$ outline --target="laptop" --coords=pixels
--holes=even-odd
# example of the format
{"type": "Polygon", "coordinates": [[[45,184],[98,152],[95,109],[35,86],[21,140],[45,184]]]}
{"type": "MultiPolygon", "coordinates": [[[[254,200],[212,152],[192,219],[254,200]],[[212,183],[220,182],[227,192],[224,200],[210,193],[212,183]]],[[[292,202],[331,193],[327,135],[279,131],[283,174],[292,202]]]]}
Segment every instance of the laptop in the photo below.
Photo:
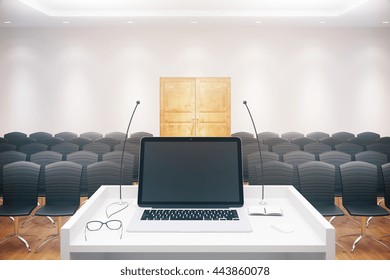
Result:
{"type": "Polygon", "coordinates": [[[248,232],[252,231],[247,212],[243,207],[244,202],[243,189],[241,143],[240,138],[232,137],[146,137],[141,139],[138,196],[137,201],[139,206],[127,227],[127,231],[132,232],[248,232]]]}

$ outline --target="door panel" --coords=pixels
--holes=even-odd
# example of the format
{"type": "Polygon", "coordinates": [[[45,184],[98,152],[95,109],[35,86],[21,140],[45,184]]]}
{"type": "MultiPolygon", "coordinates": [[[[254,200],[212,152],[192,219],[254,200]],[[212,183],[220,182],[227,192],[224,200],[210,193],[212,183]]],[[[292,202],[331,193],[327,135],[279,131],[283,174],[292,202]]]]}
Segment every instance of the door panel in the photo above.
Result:
{"type": "Polygon", "coordinates": [[[230,136],[230,78],[160,78],[160,136],[230,136]]]}

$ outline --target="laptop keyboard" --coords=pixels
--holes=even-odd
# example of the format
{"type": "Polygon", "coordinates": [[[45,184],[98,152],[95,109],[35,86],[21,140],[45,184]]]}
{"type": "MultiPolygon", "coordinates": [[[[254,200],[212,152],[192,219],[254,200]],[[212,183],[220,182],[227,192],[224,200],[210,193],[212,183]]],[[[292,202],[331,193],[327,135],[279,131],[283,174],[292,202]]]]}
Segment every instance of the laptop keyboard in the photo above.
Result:
{"type": "Polygon", "coordinates": [[[144,210],[141,220],[233,220],[239,220],[237,210],[207,209],[208,210],[188,209],[152,209],[150,210],[144,210]]]}

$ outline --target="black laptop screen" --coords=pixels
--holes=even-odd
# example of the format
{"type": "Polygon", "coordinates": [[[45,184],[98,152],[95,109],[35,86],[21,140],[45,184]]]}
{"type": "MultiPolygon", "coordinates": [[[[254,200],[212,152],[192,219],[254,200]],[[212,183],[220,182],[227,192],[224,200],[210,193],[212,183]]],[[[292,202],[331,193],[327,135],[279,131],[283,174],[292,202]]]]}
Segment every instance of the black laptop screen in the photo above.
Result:
{"type": "Polygon", "coordinates": [[[226,137],[207,138],[201,137],[194,138],[170,137],[143,138],[141,142],[139,181],[139,193],[138,202],[139,206],[148,207],[226,207],[243,206],[242,168],[241,151],[241,143],[238,138],[226,137]]]}

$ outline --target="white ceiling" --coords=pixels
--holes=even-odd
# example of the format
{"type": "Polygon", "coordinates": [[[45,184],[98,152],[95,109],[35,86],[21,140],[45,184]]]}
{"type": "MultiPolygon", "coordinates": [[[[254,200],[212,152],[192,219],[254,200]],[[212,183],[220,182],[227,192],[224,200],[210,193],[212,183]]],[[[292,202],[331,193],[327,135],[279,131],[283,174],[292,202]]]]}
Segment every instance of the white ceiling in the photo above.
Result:
{"type": "Polygon", "coordinates": [[[128,22],[132,22],[131,26],[187,26],[191,25],[204,26],[210,26],[214,25],[231,27],[236,26],[293,26],[380,27],[390,27],[390,20],[390,0],[130,0],[0,0],[0,27],[49,26],[47,27],[64,26],[129,26],[128,22]]]}

